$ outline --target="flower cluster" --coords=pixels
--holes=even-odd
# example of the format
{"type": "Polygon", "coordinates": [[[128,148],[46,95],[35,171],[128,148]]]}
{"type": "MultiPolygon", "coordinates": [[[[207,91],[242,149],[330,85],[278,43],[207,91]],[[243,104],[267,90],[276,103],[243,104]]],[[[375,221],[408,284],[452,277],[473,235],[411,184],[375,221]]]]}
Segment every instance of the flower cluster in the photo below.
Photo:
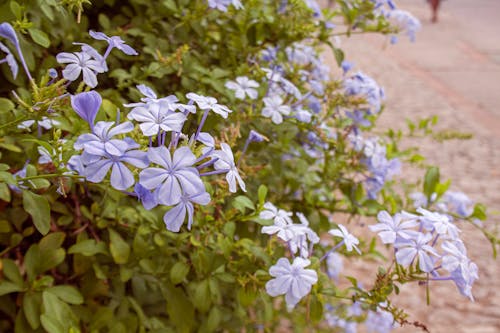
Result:
{"type": "Polygon", "coordinates": [[[390,244],[394,245],[396,262],[404,267],[416,266],[421,272],[429,273],[432,277],[428,280],[452,280],[462,294],[473,300],[471,289],[474,281],[478,279],[478,272],[477,267],[467,256],[465,245],[459,237],[460,231],[454,222],[451,216],[418,208],[419,215],[411,214],[403,211],[392,216],[386,211],[379,212],[378,217],[379,224],[369,226],[370,230],[378,234],[384,244],[390,244]],[[442,276],[441,270],[447,271],[448,275],[442,276]]]}
{"type": "MultiPolygon", "coordinates": [[[[84,92],[71,97],[72,105],[76,113],[90,125],[91,132],[80,135],[73,146],[82,153],[71,158],[69,168],[81,175],[88,181],[96,183],[102,182],[110,171],[110,185],[121,192],[134,187],[132,194],[136,196],[147,210],[160,205],[172,207],[163,216],[168,230],[178,232],[187,217],[189,230],[193,222],[194,208],[193,204],[207,205],[210,201],[210,196],[207,192],[201,177],[217,174],[226,174],[230,192],[236,192],[238,186],[245,191],[245,184],[239,173],[230,146],[224,143],[220,144],[221,149],[215,149],[215,139],[209,134],[201,131],[210,111],[226,118],[231,111],[226,106],[218,104],[215,98],[202,96],[194,93],[188,93],[189,102],[183,105],[174,95],[158,98],[151,88],[141,84],[138,88],[144,97],[138,102],[124,105],[133,109],[126,115],[130,121],[120,123],[100,121],[93,125],[103,99],[96,91],[84,92]],[[204,112],[196,133],[190,136],[181,132],[189,114],[197,113],[197,106],[204,112]],[[144,147],[127,135],[134,131],[135,126],[131,121],[137,122],[142,135],[149,138],[149,147],[144,147]],[[202,172],[207,167],[213,167],[214,171],[202,172]],[[202,145],[201,149],[197,149],[196,145],[202,145]],[[200,156],[194,154],[201,150],[200,156]],[[170,141],[166,139],[169,133],[170,141]]],[[[257,141],[261,137],[251,132],[251,141],[257,141]]]]}
{"type": "Polygon", "coordinates": [[[366,188],[368,198],[375,199],[382,188],[387,181],[400,172],[401,164],[398,158],[387,159],[386,147],[380,144],[378,137],[364,139],[360,133],[356,134],[352,133],[349,137],[354,149],[363,153],[362,163],[365,165],[370,174],[366,175],[364,181],[366,188]]]}
{"type": "Polygon", "coordinates": [[[413,201],[414,208],[423,207],[427,207],[431,204],[434,204],[437,210],[443,213],[453,213],[465,218],[469,216],[473,213],[473,202],[465,193],[457,191],[446,191],[441,197],[437,198],[437,194],[435,193],[432,194],[428,200],[427,196],[423,193],[419,192],[415,192],[410,195],[410,197],[413,201]]]}
{"type": "Polygon", "coordinates": [[[242,9],[244,8],[240,0],[208,0],[208,4],[209,8],[216,9],[220,11],[227,12],[229,6],[232,5],[237,9],[242,9]]]}
{"type": "MultiPolygon", "coordinates": [[[[300,224],[294,223],[292,219],[293,213],[276,207],[270,202],[264,203],[264,209],[260,214],[260,218],[264,220],[273,220],[272,225],[262,227],[261,233],[272,235],[276,234],[278,238],[286,244],[292,256],[298,255],[291,265],[287,258],[280,258],[275,266],[272,266],[269,272],[274,279],[270,280],[266,285],[266,291],[273,297],[284,294],[288,309],[292,309],[300,300],[310,292],[312,285],[317,282],[317,274],[315,270],[305,269],[310,263],[309,259],[313,253],[313,246],[320,241],[319,237],[309,226],[309,222],[303,213],[294,213],[300,219],[300,224]]],[[[346,230],[343,225],[339,224],[337,229],[333,229],[329,231],[331,235],[342,239],[320,259],[322,260],[327,259],[327,270],[332,278],[338,277],[338,273],[339,267],[332,267],[333,264],[341,262],[341,258],[334,252],[344,244],[348,252],[354,249],[359,253],[361,253],[357,245],[360,241],[346,230]]]]}
{"type": "Polygon", "coordinates": [[[106,60],[111,51],[115,48],[128,55],[136,55],[138,54],[133,48],[128,45],[118,36],[109,37],[101,32],[95,32],[91,30],[89,33],[91,37],[97,40],[103,40],[107,42],[108,46],[103,56],[90,45],[83,43],[74,43],[81,46],[81,52],[77,52],[69,53],[65,52],[59,53],[56,57],[57,62],[63,64],[67,64],[62,73],[64,78],[69,81],[76,81],[81,74],[83,77],[83,82],[88,86],[92,88],[96,87],[98,83],[97,78],[97,74],[107,72],[108,70],[106,60]]]}

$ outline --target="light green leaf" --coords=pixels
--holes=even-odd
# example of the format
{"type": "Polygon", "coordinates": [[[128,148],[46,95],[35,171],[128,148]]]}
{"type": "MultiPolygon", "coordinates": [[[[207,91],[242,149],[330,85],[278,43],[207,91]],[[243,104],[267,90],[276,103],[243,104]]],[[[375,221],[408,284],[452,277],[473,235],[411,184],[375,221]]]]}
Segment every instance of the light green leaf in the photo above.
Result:
{"type": "Polygon", "coordinates": [[[20,286],[12,282],[11,282],[4,280],[2,281],[0,281],[0,296],[2,296],[10,293],[22,291],[23,290],[22,286],[20,286]]]}
{"type": "Polygon", "coordinates": [[[0,266],[3,266],[2,271],[4,276],[12,282],[17,285],[21,287],[24,285],[24,280],[21,275],[21,274],[17,265],[13,260],[9,259],[2,259],[0,263],[0,266]]]}
{"type": "Polygon", "coordinates": [[[81,294],[75,287],[68,285],[59,285],[46,289],[46,291],[51,293],[55,295],[65,302],[67,303],[74,304],[82,304],[84,300],[82,295],[81,294]]]}
{"type": "Polygon", "coordinates": [[[128,243],[124,241],[120,234],[113,230],[114,229],[109,229],[110,241],[110,251],[112,256],[114,260],[117,264],[123,264],[127,262],[130,254],[130,247],[128,243]]]}
{"type": "Polygon", "coordinates": [[[50,47],[50,40],[47,34],[44,32],[38,29],[34,28],[29,28],[28,31],[33,41],[42,46],[46,48],[50,47]]]}
{"type": "Polygon", "coordinates": [[[263,184],[259,186],[258,191],[258,196],[259,204],[262,205],[266,202],[265,201],[268,191],[268,188],[264,185],[263,184]]]}
{"type": "Polygon", "coordinates": [[[175,285],[181,283],[185,278],[189,272],[190,268],[189,265],[183,262],[179,261],[179,262],[175,263],[171,269],[170,272],[170,278],[171,282],[175,285]]]}
{"type": "Polygon", "coordinates": [[[71,254],[81,254],[85,256],[93,256],[97,254],[103,254],[107,255],[108,253],[106,246],[104,242],[98,242],[93,239],[88,239],[79,242],[69,248],[68,253],[71,254]]]}
{"type": "Polygon", "coordinates": [[[248,197],[241,195],[240,195],[233,200],[232,205],[242,213],[246,212],[245,211],[245,208],[248,208],[252,210],[255,210],[255,207],[253,203],[248,197]]]}
{"type": "Polygon", "coordinates": [[[0,113],[2,113],[10,111],[14,109],[15,105],[12,101],[6,98],[0,98],[0,113]]]}
{"type": "Polygon", "coordinates": [[[6,183],[0,183],[0,199],[4,201],[9,202],[11,201],[11,193],[9,188],[6,183]]]}
{"type": "Polygon", "coordinates": [[[424,194],[428,197],[426,198],[430,198],[433,193],[435,192],[436,186],[439,182],[440,176],[439,172],[439,168],[435,167],[430,167],[427,171],[425,175],[424,182],[424,194]]]}
{"type": "Polygon", "coordinates": [[[33,222],[38,231],[43,235],[47,234],[50,228],[50,208],[48,200],[44,197],[40,195],[35,194],[29,191],[23,191],[23,204],[24,208],[32,217],[33,222]]]}
{"type": "Polygon", "coordinates": [[[36,330],[40,325],[41,306],[42,302],[41,295],[40,293],[32,292],[28,292],[24,294],[23,301],[23,310],[25,317],[32,329],[36,330]]]}

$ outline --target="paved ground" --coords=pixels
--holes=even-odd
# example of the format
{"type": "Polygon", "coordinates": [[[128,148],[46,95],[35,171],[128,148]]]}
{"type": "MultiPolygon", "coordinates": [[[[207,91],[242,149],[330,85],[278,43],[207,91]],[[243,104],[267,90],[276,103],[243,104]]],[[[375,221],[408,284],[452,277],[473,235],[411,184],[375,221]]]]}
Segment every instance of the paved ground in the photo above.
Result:
{"type": "MultiPolygon", "coordinates": [[[[390,45],[387,39],[380,36],[365,36],[342,42],[347,51],[347,58],[384,86],[387,94],[386,111],[380,119],[381,127],[405,128],[405,118],[416,119],[435,114],[439,116],[439,129],[475,134],[472,140],[452,140],[441,143],[428,139],[410,142],[420,147],[422,154],[428,158],[429,162],[441,166],[442,176],[453,180],[452,189],[466,192],[473,200],[485,203],[494,210],[500,210],[500,0],[444,0],[438,24],[430,24],[430,11],[423,0],[397,0],[399,8],[410,10],[421,20],[423,27],[414,45],[402,38],[398,45],[390,45]]],[[[453,283],[434,284],[431,288],[432,293],[431,306],[425,306],[425,289],[416,285],[408,285],[394,301],[407,308],[412,320],[417,320],[426,324],[431,332],[500,333],[500,260],[493,260],[488,242],[471,227],[461,226],[470,257],[479,265],[480,277],[472,289],[477,301],[473,303],[459,295],[453,283]]],[[[499,213],[491,216],[487,224],[499,223],[499,213]]],[[[405,327],[396,332],[418,332],[419,330],[405,327]]]]}

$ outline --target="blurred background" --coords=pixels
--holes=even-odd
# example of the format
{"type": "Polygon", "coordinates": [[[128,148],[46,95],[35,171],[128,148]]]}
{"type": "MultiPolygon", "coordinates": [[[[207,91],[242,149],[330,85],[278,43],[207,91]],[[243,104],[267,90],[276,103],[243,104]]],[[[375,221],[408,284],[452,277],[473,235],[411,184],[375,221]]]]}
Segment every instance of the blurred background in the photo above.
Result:
{"type": "MultiPolygon", "coordinates": [[[[441,132],[443,137],[456,137],[451,140],[438,140],[417,138],[408,140],[408,146],[418,146],[428,163],[441,166],[441,179],[452,179],[451,190],[464,192],[475,202],[482,202],[488,205],[490,214],[487,223],[499,223],[500,195],[500,0],[441,0],[437,23],[431,23],[431,8],[427,0],[396,0],[397,8],[409,11],[420,19],[422,26],[415,43],[411,43],[406,36],[401,36],[395,45],[390,44],[390,38],[376,35],[358,36],[341,40],[347,60],[355,64],[354,71],[361,70],[372,76],[386,91],[386,108],[378,123],[381,128],[406,129],[406,118],[416,120],[436,114],[439,118],[436,130],[441,132]]],[[[431,283],[431,306],[426,306],[425,286],[407,285],[398,297],[393,297],[393,302],[405,308],[410,316],[409,320],[423,322],[431,332],[500,333],[500,264],[498,259],[493,259],[491,246],[485,238],[471,226],[462,224],[460,228],[471,259],[479,266],[479,279],[473,287],[474,303],[459,294],[453,283],[431,283]]],[[[423,170],[403,170],[403,175],[420,179],[423,174],[423,170]]],[[[373,269],[360,262],[355,269],[367,272],[367,277],[373,269]]],[[[419,329],[405,326],[394,332],[423,332],[419,329]]]]}

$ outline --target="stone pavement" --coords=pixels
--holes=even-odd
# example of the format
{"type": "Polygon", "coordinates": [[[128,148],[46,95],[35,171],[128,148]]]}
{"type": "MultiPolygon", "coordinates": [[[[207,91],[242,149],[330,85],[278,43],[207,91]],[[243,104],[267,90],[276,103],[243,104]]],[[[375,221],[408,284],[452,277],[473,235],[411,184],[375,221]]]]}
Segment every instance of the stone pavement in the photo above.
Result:
{"type": "MultiPolygon", "coordinates": [[[[486,203],[495,214],[491,214],[487,225],[500,224],[499,214],[500,202],[500,0],[444,0],[440,13],[440,21],[436,24],[430,24],[430,11],[424,0],[397,0],[398,7],[410,11],[422,21],[422,28],[414,45],[401,35],[399,44],[391,45],[384,36],[358,36],[342,41],[348,60],[355,63],[355,70],[361,70],[373,77],[384,87],[387,95],[386,110],[378,122],[382,128],[406,128],[405,118],[414,120],[433,115],[439,115],[438,129],[473,134],[473,138],[469,140],[450,140],[441,143],[430,139],[411,139],[410,145],[420,147],[421,153],[428,158],[428,163],[441,166],[441,177],[452,179],[452,190],[465,192],[473,201],[486,203]]],[[[425,288],[414,284],[404,286],[401,294],[393,298],[393,302],[407,309],[411,320],[425,323],[431,332],[440,333],[454,332],[491,333],[500,332],[500,261],[492,258],[491,248],[487,240],[470,225],[460,225],[470,258],[478,264],[480,277],[473,287],[476,302],[471,302],[459,294],[452,282],[431,283],[431,306],[425,306],[425,288]]],[[[402,327],[395,332],[422,332],[410,327],[402,327]]],[[[422,177],[424,170],[409,170],[413,177],[422,177]]],[[[372,272],[373,268],[359,267],[361,271],[372,272]]]]}

